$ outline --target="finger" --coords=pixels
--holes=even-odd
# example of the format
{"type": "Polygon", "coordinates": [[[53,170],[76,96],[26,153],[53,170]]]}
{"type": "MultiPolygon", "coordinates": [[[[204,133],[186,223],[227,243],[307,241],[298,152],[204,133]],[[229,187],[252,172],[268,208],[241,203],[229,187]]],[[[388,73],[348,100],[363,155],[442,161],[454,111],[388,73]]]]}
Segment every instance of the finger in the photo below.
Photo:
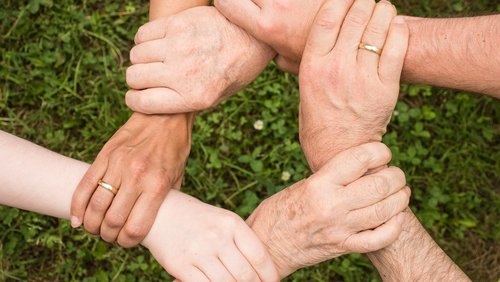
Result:
{"type": "Polygon", "coordinates": [[[411,192],[409,188],[405,186],[405,188],[381,201],[371,206],[353,211],[348,214],[350,218],[348,222],[351,222],[356,231],[361,231],[375,228],[383,224],[408,207],[411,192]],[[359,224],[361,218],[362,224],[359,224]]]}
{"type": "Polygon", "coordinates": [[[339,53],[347,55],[353,54],[356,56],[358,48],[367,25],[370,19],[375,6],[375,0],[355,0],[354,4],[351,7],[342,25],[337,44],[335,48],[339,48],[339,53]]]}
{"type": "Polygon", "coordinates": [[[210,282],[210,281],[206,275],[198,268],[194,266],[183,271],[178,275],[175,277],[179,280],[176,281],[189,282],[199,282],[197,281],[204,282],[210,282]]]}
{"type": "Polygon", "coordinates": [[[131,66],[127,68],[126,75],[127,84],[130,88],[139,90],[143,89],[159,87],[168,87],[175,84],[178,80],[177,72],[173,68],[170,64],[165,64],[161,62],[156,62],[154,63],[140,64],[136,64],[131,66]]]}
{"type": "Polygon", "coordinates": [[[379,76],[382,82],[389,83],[399,83],[408,46],[409,34],[408,26],[403,17],[397,15],[392,22],[384,48],[381,55],[379,66],[379,76]]]}
{"type": "Polygon", "coordinates": [[[199,102],[194,98],[190,98],[182,95],[178,92],[169,88],[151,88],[143,90],[129,90],[126,94],[126,103],[129,108],[136,112],[147,114],[169,114],[193,112],[205,109],[205,107],[209,105],[204,103],[204,97],[199,97],[199,102]]]}
{"type": "Polygon", "coordinates": [[[165,37],[168,23],[171,17],[164,17],[148,22],[139,28],[134,38],[135,44],[140,44],[148,41],[160,39],[165,37]]]}
{"type": "MultiPolygon", "coordinates": [[[[245,225],[246,228],[236,229],[234,243],[241,254],[246,258],[246,262],[249,263],[260,279],[262,281],[279,281],[280,279],[279,275],[270,255],[265,247],[257,236],[249,227],[245,225]]],[[[240,273],[238,277],[244,277],[249,278],[244,273],[240,273]]],[[[231,265],[230,270],[235,269],[236,265],[231,265]]],[[[255,281],[246,279],[242,281],[255,281]]],[[[222,261],[227,265],[226,262],[222,261]]]]}
{"type": "Polygon", "coordinates": [[[101,238],[105,241],[110,243],[116,241],[119,233],[125,224],[133,207],[137,200],[140,194],[139,190],[137,188],[130,184],[130,181],[125,180],[105,215],[100,231],[101,238]]]}
{"type": "Polygon", "coordinates": [[[400,169],[396,167],[391,167],[363,177],[350,184],[341,190],[340,191],[344,194],[346,199],[349,199],[351,210],[354,210],[370,206],[377,203],[405,187],[406,183],[406,178],[404,172],[400,169]]]}
{"type": "Polygon", "coordinates": [[[365,144],[345,150],[337,155],[332,159],[322,168],[315,174],[319,177],[323,177],[329,181],[339,185],[348,185],[361,177],[370,169],[379,167],[388,163],[392,157],[391,152],[387,146],[379,142],[365,144]]]}
{"type": "MultiPolygon", "coordinates": [[[[388,0],[382,0],[376,4],[375,9],[362,38],[361,42],[367,44],[375,46],[383,50],[388,32],[392,21],[397,13],[396,8],[388,0]]],[[[372,73],[377,73],[379,61],[379,55],[364,49],[358,49],[358,63],[372,73]]]]}
{"type": "Polygon", "coordinates": [[[304,57],[311,56],[326,56],[334,47],[341,27],[344,19],[351,5],[352,1],[340,0],[329,0],[324,3],[317,16],[310,31],[304,52],[304,57]]]}
{"type": "Polygon", "coordinates": [[[295,61],[290,60],[282,56],[277,56],[275,59],[275,63],[278,65],[279,69],[283,70],[283,71],[295,74],[298,74],[300,67],[300,63],[295,61]]]}
{"type": "Polygon", "coordinates": [[[119,233],[117,241],[119,245],[125,248],[129,248],[135,246],[143,241],[143,240],[149,232],[153,224],[159,209],[169,189],[163,189],[163,191],[156,193],[149,192],[144,192],[140,195],[128,217],[125,225],[119,233]]]}
{"type": "Polygon", "coordinates": [[[83,222],[84,215],[91,198],[94,192],[97,187],[97,182],[102,179],[106,171],[108,164],[107,154],[99,154],[92,165],[87,171],[78,185],[72,196],[71,209],[71,224],[73,228],[79,227],[83,222]]]}
{"type": "Polygon", "coordinates": [[[143,64],[157,62],[163,62],[167,56],[167,51],[171,49],[168,39],[163,38],[161,39],[153,40],[144,42],[133,47],[130,51],[130,60],[132,64],[143,64]]]}
{"type": "Polygon", "coordinates": [[[345,247],[352,252],[364,253],[371,252],[387,247],[397,239],[401,233],[405,217],[404,213],[401,213],[396,216],[390,219],[390,220],[374,230],[369,230],[358,233],[351,236],[347,239],[345,243],[345,247]]]}
{"type": "Polygon", "coordinates": [[[229,270],[225,266],[218,258],[208,258],[201,263],[196,265],[198,269],[202,271],[210,281],[237,281],[231,274],[229,270]]]}
{"type": "Polygon", "coordinates": [[[260,15],[261,11],[259,7],[253,1],[247,0],[241,0],[237,1],[231,0],[216,0],[214,3],[216,8],[230,21],[236,25],[244,29],[248,32],[254,36],[259,33],[258,22],[260,15]]]}
{"type": "MultiPolygon", "coordinates": [[[[103,188],[99,186],[95,191],[92,197],[85,213],[83,222],[86,231],[92,234],[96,235],[100,234],[100,228],[106,212],[111,204],[115,195],[110,191],[103,188]]],[[[111,185],[116,188],[120,188],[121,181],[120,174],[121,170],[118,166],[111,163],[110,167],[103,178],[103,182],[111,185]]]]}
{"type": "Polygon", "coordinates": [[[219,257],[220,261],[224,264],[225,268],[229,271],[236,281],[259,281],[259,277],[255,270],[250,264],[245,257],[238,249],[235,244],[231,244],[231,246],[226,246],[226,250],[222,251],[219,257]]]}

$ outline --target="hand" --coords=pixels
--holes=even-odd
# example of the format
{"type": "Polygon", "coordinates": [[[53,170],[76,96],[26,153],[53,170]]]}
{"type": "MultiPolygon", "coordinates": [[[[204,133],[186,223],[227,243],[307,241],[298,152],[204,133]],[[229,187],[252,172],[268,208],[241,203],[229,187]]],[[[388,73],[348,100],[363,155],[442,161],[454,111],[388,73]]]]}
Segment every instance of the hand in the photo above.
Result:
{"type": "MultiPolygon", "coordinates": [[[[232,22],[246,30],[250,34],[261,41],[266,43],[276,50],[279,55],[276,59],[277,64],[284,70],[297,73],[309,32],[315,17],[319,10],[326,0],[242,0],[236,1],[232,0],[215,0],[215,5],[220,12],[232,22]]],[[[353,0],[343,0],[341,1],[333,1],[339,6],[351,4],[353,0]]]]}
{"type": "Polygon", "coordinates": [[[410,194],[409,188],[405,187],[406,180],[403,172],[395,167],[386,168],[368,176],[362,176],[369,170],[387,164],[391,158],[390,150],[381,143],[369,143],[344,151],[327,163],[319,172],[264,201],[254,212],[247,221],[268,249],[282,278],[300,268],[318,263],[351,252],[370,252],[386,247],[397,239],[402,229],[404,215],[401,213],[408,205],[410,194]]]}
{"type": "Polygon", "coordinates": [[[302,148],[313,171],[318,169],[333,156],[339,152],[356,145],[381,140],[397,101],[399,92],[399,81],[407,48],[409,32],[406,23],[399,17],[394,18],[396,14],[396,8],[386,1],[375,2],[371,0],[356,0],[352,7],[346,4],[340,5],[335,1],[328,1],[319,13],[310,34],[302,62],[299,76],[300,98],[299,132],[302,148]],[[371,44],[384,49],[380,56],[363,49],[358,49],[360,42],[371,44]]]}
{"type": "Polygon", "coordinates": [[[278,281],[279,277],[269,254],[262,243],[255,234],[241,218],[231,212],[202,203],[196,199],[177,191],[171,191],[168,195],[158,214],[156,222],[142,244],[147,247],[158,262],[172,275],[184,282],[195,281],[278,281]]]}
{"type": "Polygon", "coordinates": [[[148,114],[193,112],[206,109],[214,106],[224,99],[234,94],[255,79],[263,70],[274,55],[271,49],[250,36],[244,31],[230,22],[213,7],[197,7],[180,13],[171,17],[166,17],[147,23],[139,29],[135,40],[137,44],[130,52],[130,58],[133,65],[127,69],[127,82],[131,88],[136,89],[128,92],[126,97],[127,104],[132,110],[148,114]]]}
{"type": "Polygon", "coordinates": [[[153,223],[158,210],[170,188],[180,189],[184,168],[190,150],[191,136],[191,131],[194,115],[160,116],[147,116],[135,113],[122,128],[120,128],[104,147],[79,184],[73,196],[71,208],[72,222],[73,227],[77,227],[83,222],[86,230],[93,234],[100,234],[105,241],[112,242],[116,240],[122,247],[131,247],[141,242],[147,234],[153,223]],[[111,192],[96,185],[101,180],[119,189],[115,197],[111,192]]]}

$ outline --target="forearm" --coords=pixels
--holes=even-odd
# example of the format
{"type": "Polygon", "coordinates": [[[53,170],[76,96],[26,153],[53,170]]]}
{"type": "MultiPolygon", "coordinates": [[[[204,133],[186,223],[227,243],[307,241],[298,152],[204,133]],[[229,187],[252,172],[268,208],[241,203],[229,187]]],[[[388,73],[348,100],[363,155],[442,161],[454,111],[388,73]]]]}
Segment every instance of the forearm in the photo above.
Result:
{"type": "MultiPolygon", "coordinates": [[[[53,152],[27,141],[4,132],[0,130],[0,157],[2,161],[0,165],[0,205],[8,206],[63,219],[70,219],[70,207],[72,196],[80,180],[90,165],[53,152]]],[[[172,202],[176,202],[190,197],[178,191],[170,191],[160,209],[160,213],[173,213],[168,209],[172,202]]],[[[157,230],[160,223],[154,223],[152,230],[157,230]]],[[[146,245],[151,236],[147,236],[142,244],[146,245]]]]}
{"type": "Polygon", "coordinates": [[[88,164],[65,157],[7,133],[0,131],[0,157],[2,161],[0,165],[0,204],[65,219],[70,217],[70,207],[72,195],[80,180],[88,168],[88,164]]]}
{"type": "Polygon", "coordinates": [[[413,213],[408,209],[406,213],[406,219],[404,229],[397,241],[388,247],[378,251],[368,254],[368,256],[379,272],[384,281],[471,281],[463,272],[446,254],[435,242],[425,230],[413,213]]]}
{"type": "Polygon", "coordinates": [[[450,88],[459,89],[486,94],[500,98],[500,48],[500,37],[497,32],[500,28],[500,15],[478,17],[441,19],[431,19],[406,17],[410,30],[410,40],[403,73],[403,81],[411,83],[421,83],[450,88]]]}

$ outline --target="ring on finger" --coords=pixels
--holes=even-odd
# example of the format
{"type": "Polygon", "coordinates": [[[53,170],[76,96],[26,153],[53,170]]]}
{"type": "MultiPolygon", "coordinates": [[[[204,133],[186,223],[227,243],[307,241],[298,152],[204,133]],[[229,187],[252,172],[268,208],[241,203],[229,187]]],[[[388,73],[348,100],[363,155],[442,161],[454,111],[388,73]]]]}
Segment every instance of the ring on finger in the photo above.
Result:
{"type": "Polygon", "coordinates": [[[358,47],[359,49],[363,49],[374,53],[378,55],[381,55],[382,51],[382,48],[378,48],[377,46],[365,43],[360,43],[358,47]]]}
{"type": "Polygon", "coordinates": [[[98,182],[98,186],[104,189],[109,191],[115,195],[116,195],[119,189],[115,187],[110,184],[107,183],[102,180],[99,180],[98,182]]]}

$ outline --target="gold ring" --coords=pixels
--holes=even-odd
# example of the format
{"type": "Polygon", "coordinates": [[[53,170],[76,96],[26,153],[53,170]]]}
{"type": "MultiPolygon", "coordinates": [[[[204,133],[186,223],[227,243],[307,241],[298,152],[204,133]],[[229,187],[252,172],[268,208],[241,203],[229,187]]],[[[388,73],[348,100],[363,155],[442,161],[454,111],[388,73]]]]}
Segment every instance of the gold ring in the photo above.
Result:
{"type": "Polygon", "coordinates": [[[362,43],[359,44],[359,49],[363,49],[374,53],[378,55],[381,55],[382,51],[382,49],[377,47],[373,45],[362,43]]]}
{"type": "Polygon", "coordinates": [[[101,180],[98,181],[98,186],[109,191],[115,195],[116,195],[119,189],[101,180]]]}

